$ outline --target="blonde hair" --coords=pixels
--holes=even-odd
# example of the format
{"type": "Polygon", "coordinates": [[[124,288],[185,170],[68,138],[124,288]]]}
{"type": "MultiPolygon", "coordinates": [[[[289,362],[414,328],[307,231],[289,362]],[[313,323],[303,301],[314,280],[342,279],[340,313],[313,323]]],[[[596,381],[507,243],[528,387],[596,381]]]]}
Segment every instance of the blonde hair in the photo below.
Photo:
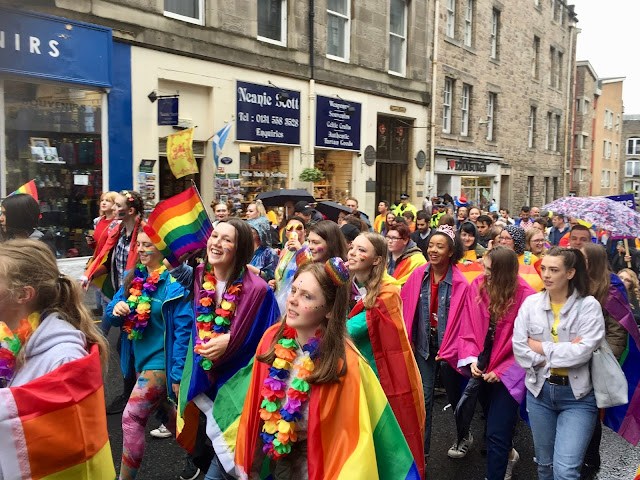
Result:
{"type": "MultiPolygon", "coordinates": [[[[23,239],[0,243],[0,278],[7,283],[9,300],[17,295],[19,290],[25,287],[33,287],[35,295],[31,303],[32,312],[38,312],[57,313],[61,318],[85,334],[88,348],[93,345],[98,345],[103,370],[106,371],[108,356],[108,344],[94,323],[91,315],[82,302],[82,293],[79,286],[68,276],[61,275],[52,252],[47,245],[39,241],[23,239]]],[[[26,349],[22,349],[17,359],[18,369],[24,363],[26,349]]]]}
{"type": "Polygon", "coordinates": [[[372,232],[362,232],[357,236],[362,236],[368,240],[373,245],[374,249],[375,255],[381,257],[381,261],[376,265],[374,265],[364,286],[367,292],[362,301],[366,310],[374,307],[380,292],[383,277],[386,270],[386,264],[388,252],[387,242],[381,234],[372,232]]]}
{"type": "Polygon", "coordinates": [[[625,272],[630,278],[632,286],[628,289],[629,296],[634,296],[640,303],[640,283],[637,275],[632,269],[628,268],[624,268],[619,271],[618,275],[625,272]]]}
{"type": "MultiPolygon", "coordinates": [[[[539,233],[542,233],[544,237],[544,232],[538,228],[536,227],[530,227],[525,233],[525,250],[531,252],[531,240],[533,236],[539,233]]],[[[545,254],[547,249],[545,248],[544,247],[542,253],[538,254],[537,254],[540,258],[541,257],[545,254]]]]}
{"type": "Polygon", "coordinates": [[[261,200],[257,200],[251,203],[255,205],[259,216],[267,216],[267,213],[262,201],[261,200]]]}
{"type": "Polygon", "coordinates": [[[118,192],[112,191],[109,191],[102,193],[100,197],[100,202],[106,199],[108,201],[112,203],[115,203],[116,198],[118,194],[118,192]]]}

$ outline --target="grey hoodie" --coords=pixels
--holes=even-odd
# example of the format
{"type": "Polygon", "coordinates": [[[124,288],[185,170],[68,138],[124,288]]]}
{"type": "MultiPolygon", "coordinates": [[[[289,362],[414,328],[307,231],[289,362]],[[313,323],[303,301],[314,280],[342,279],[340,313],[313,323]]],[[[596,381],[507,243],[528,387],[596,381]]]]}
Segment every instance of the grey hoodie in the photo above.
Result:
{"type": "Polygon", "coordinates": [[[13,387],[23,385],[52,371],[65,363],[82,358],[87,355],[85,335],[55,313],[47,316],[38,327],[29,339],[23,348],[26,348],[26,357],[24,365],[17,371],[8,386],[13,387]]]}

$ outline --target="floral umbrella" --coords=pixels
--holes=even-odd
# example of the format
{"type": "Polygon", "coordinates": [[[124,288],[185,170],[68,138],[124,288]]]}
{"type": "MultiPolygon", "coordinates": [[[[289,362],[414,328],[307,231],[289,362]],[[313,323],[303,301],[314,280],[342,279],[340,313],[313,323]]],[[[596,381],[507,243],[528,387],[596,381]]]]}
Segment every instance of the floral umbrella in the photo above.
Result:
{"type": "Polygon", "coordinates": [[[589,222],[610,232],[612,236],[619,237],[636,237],[640,236],[640,215],[634,210],[621,203],[611,200],[605,197],[563,197],[543,206],[542,209],[562,214],[589,222]]]}

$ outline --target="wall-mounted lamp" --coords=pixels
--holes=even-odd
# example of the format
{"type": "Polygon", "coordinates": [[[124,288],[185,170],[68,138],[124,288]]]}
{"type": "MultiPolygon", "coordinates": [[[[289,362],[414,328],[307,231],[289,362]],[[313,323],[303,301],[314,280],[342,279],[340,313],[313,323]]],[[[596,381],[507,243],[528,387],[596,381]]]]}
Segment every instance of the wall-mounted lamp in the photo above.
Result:
{"type": "Polygon", "coordinates": [[[285,102],[290,99],[288,92],[287,92],[276,85],[270,81],[268,81],[268,84],[280,90],[280,92],[278,92],[278,96],[280,101],[285,102]]]}
{"type": "Polygon", "coordinates": [[[156,91],[155,90],[150,93],[147,97],[150,101],[152,103],[156,102],[157,99],[162,98],[172,98],[179,97],[179,92],[176,92],[176,94],[170,95],[157,95],[156,91]]]}

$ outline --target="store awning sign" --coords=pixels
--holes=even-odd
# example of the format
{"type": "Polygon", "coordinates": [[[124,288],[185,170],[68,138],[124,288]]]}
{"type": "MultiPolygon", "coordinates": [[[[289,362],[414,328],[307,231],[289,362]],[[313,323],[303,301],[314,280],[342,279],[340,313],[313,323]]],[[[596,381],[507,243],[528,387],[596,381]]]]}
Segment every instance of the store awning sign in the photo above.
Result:
{"type": "Polygon", "coordinates": [[[243,141],[270,144],[300,145],[300,92],[291,90],[285,90],[274,87],[238,81],[237,85],[236,100],[237,113],[236,124],[236,140],[243,141]]]}
{"type": "Polygon", "coordinates": [[[103,87],[111,87],[112,31],[108,28],[47,15],[4,7],[0,7],[0,72],[103,87]]]}
{"type": "Polygon", "coordinates": [[[316,147],[360,151],[361,118],[361,104],[331,97],[327,97],[318,95],[316,99],[316,139],[315,143],[316,147]]]}
{"type": "Polygon", "coordinates": [[[178,125],[179,121],[178,117],[179,107],[179,97],[173,97],[171,98],[158,98],[158,125],[163,126],[167,126],[178,125]]]}
{"type": "Polygon", "coordinates": [[[447,170],[459,171],[478,172],[487,172],[487,162],[482,161],[478,160],[464,159],[447,159],[447,170]]]}

